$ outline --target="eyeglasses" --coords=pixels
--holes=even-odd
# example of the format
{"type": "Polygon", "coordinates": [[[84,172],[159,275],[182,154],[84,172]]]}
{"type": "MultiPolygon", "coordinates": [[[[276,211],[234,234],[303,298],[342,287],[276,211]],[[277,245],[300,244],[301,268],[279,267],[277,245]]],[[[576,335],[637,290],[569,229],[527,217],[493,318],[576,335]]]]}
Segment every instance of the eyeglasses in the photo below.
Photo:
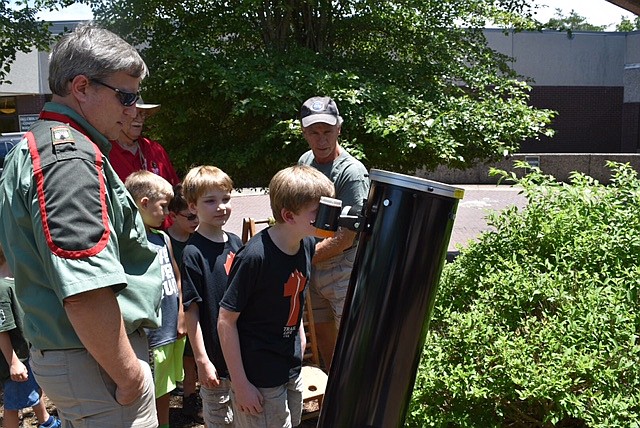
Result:
{"type": "Polygon", "coordinates": [[[98,80],[92,79],[92,81],[98,84],[106,87],[116,92],[116,95],[123,106],[128,107],[133,106],[137,102],[140,97],[140,93],[138,92],[135,93],[127,92],[111,86],[103,82],[98,80]]]}
{"type": "Polygon", "coordinates": [[[185,218],[189,221],[193,221],[197,219],[197,215],[192,213],[187,215],[183,214],[179,212],[177,214],[185,218]]]}

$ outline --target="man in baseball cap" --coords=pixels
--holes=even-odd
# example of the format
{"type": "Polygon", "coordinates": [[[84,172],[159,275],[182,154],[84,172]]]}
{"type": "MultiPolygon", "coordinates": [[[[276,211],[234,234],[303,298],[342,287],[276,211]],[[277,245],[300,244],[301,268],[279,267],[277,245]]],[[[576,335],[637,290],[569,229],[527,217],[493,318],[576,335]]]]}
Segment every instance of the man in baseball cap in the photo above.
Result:
{"type": "MultiPolygon", "coordinates": [[[[336,198],[342,200],[343,206],[347,205],[361,209],[369,190],[369,182],[368,171],[361,162],[349,154],[338,142],[343,121],[335,101],[329,97],[316,96],[305,101],[301,107],[300,116],[303,135],[311,148],[299,158],[298,163],[313,166],[334,182],[336,198]]],[[[324,239],[316,244],[316,252],[312,261],[311,296],[317,337],[320,353],[326,369],[330,368],[345,299],[356,251],[356,233],[340,227],[334,237],[324,239]]]]}
{"type": "Polygon", "coordinates": [[[336,125],[341,125],[343,120],[340,115],[335,101],[328,97],[314,97],[306,100],[301,109],[301,120],[303,128],[309,127],[311,125],[317,123],[325,123],[333,126],[336,125]]]}

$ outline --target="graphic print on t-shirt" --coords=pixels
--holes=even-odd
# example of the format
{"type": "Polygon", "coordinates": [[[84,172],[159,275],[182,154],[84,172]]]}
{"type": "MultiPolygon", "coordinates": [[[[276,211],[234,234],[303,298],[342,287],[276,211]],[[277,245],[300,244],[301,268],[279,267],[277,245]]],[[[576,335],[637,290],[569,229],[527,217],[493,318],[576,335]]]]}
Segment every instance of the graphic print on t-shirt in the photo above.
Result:
{"type": "Polygon", "coordinates": [[[306,277],[296,269],[293,273],[291,273],[286,283],[284,284],[283,293],[284,297],[290,297],[290,304],[289,315],[284,332],[283,337],[288,337],[296,330],[301,308],[300,302],[301,300],[299,296],[303,293],[306,283],[306,277]]]}
{"type": "Polygon", "coordinates": [[[234,258],[235,258],[235,253],[231,251],[227,254],[227,256],[226,261],[224,265],[225,270],[228,277],[234,258]]]}
{"type": "Polygon", "coordinates": [[[178,294],[178,289],[176,279],[174,273],[172,262],[168,252],[168,248],[165,246],[158,250],[159,258],[161,266],[162,271],[163,285],[163,296],[172,296],[178,294]]]}

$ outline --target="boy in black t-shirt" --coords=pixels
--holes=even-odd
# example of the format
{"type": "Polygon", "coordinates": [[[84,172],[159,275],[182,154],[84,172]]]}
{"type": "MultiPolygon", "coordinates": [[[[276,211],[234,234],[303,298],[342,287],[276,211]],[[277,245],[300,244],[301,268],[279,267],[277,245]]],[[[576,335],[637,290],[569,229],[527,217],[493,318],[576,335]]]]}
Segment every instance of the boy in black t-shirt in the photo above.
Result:
{"type": "Polygon", "coordinates": [[[183,193],[183,187],[181,183],[173,186],[174,196],[169,203],[168,208],[169,212],[168,217],[172,225],[165,229],[171,240],[174,255],[179,267],[182,263],[182,254],[188,240],[198,227],[198,220],[197,215],[193,213],[189,210],[188,203],[183,193]]]}
{"type": "MultiPolygon", "coordinates": [[[[236,235],[222,230],[231,213],[230,201],[233,184],[229,176],[221,170],[212,166],[201,166],[190,169],[183,182],[183,192],[190,211],[198,216],[199,224],[197,231],[192,235],[183,251],[182,267],[183,303],[186,316],[188,334],[196,364],[203,407],[202,416],[207,427],[229,425],[233,424],[233,414],[229,396],[230,387],[226,365],[221,351],[216,327],[218,319],[219,304],[227,287],[228,275],[232,260],[242,244],[241,239],[236,235]]],[[[185,394],[186,403],[196,397],[191,398],[185,394]]]]}
{"type": "MultiPolygon", "coordinates": [[[[168,207],[169,213],[168,217],[170,225],[166,230],[171,242],[174,257],[180,269],[182,269],[183,251],[189,239],[196,229],[198,225],[198,219],[196,214],[190,212],[188,205],[183,193],[182,184],[173,185],[173,190],[174,196],[169,203],[168,207]]],[[[183,366],[184,372],[182,413],[187,416],[191,417],[197,423],[204,423],[202,415],[202,406],[196,395],[197,389],[196,385],[197,381],[197,374],[196,365],[192,349],[189,341],[187,337],[183,357],[183,366]]]]}
{"type": "Polygon", "coordinates": [[[295,426],[299,424],[302,411],[302,388],[300,374],[305,337],[301,322],[305,288],[309,278],[315,248],[314,223],[321,196],[334,196],[334,187],[330,180],[312,167],[299,165],[281,170],[270,180],[269,191],[272,211],[276,224],[255,235],[238,253],[232,265],[229,277],[229,286],[221,303],[218,326],[222,349],[231,375],[232,395],[236,425],[242,428],[271,428],[295,426]]]}

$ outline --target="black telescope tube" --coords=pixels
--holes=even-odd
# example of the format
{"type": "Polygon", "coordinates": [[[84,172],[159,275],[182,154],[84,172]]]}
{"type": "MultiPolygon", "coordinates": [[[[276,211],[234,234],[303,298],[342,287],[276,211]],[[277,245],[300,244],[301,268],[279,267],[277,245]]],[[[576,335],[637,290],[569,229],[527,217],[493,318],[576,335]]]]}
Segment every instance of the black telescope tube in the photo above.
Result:
{"type": "Polygon", "coordinates": [[[410,399],[440,276],[445,260],[459,199],[463,198],[464,190],[440,183],[376,169],[370,171],[371,187],[364,215],[366,225],[361,233],[330,374],[318,424],[319,428],[390,428],[403,426],[410,399]]]}

